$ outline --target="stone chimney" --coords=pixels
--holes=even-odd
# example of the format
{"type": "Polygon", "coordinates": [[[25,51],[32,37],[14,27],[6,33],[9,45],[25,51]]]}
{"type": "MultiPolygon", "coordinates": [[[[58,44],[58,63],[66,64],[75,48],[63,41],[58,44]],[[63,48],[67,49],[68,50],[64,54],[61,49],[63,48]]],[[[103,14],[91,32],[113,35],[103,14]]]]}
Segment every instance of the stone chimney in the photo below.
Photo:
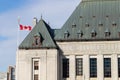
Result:
{"type": "Polygon", "coordinates": [[[35,16],[33,19],[33,28],[37,23],[37,18],[35,16]]]}

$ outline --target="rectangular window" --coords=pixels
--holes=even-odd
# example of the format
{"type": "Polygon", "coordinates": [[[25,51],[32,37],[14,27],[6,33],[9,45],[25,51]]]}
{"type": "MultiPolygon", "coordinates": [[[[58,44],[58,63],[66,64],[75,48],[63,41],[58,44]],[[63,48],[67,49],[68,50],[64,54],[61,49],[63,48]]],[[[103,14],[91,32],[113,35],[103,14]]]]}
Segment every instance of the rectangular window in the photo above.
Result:
{"type": "Polygon", "coordinates": [[[111,58],[104,58],[104,77],[111,77],[111,58]]]}
{"type": "Polygon", "coordinates": [[[39,61],[34,61],[34,70],[39,70],[39,61]]]}
{"type": "Polygon", "coordinates": [[[97,77],[97,59],[95,58],[90,58],[90,77],[97,77]]]}
{"type": "Polygon", "coordinates": [[[76,76],[79,76],[83,74],[83,59],[81,58],[76,58],[76,76]]]}
{"type": "Polygon", "coordinates": [[[118,77],[120,77],[120,58],[118,58],[118,77]]]}
{"type": "Polygon", "coordinates": [[[34,74],[34,80],[40,80],[38,78],[38,74],[34,74]]]}
{"type": "Polygon", "coordinates": [[[62,72],[63,70],[63,78],[68,78],[69,76],[69,59],[65,58],[66,59],[63,59],[62,63],[63,61],[63,67],[61,68],[63,68],[62,72]]]}

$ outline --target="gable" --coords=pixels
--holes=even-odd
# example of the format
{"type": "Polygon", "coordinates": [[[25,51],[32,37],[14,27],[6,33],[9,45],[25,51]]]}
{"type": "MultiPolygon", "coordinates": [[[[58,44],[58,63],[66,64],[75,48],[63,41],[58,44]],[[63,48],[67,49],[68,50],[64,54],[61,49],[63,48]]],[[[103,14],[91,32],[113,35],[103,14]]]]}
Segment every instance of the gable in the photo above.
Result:
{"type": "Polygon", "coordinates": [[[46,22],[42,19],[36,24],[36,25],[33,29],[22,42],[19,47],[19,49],[33,49],[48,48],[56,48],[56,45],[53,39],[52,38],[52,33],[51,32],[52,30],[46,22]]]}

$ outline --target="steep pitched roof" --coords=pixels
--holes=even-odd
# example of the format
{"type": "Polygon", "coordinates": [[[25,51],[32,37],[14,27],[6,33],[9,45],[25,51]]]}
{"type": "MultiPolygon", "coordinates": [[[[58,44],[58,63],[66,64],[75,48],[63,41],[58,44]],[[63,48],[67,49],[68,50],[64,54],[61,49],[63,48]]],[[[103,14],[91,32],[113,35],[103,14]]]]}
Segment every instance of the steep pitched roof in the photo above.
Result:
{"type": "Polygon", "coordinates": [[[34,49],[38,48],[36,49],[41,48],[56,48],[56,43],[55,45],[53,38],[52,40],[53,35],[53,31],[47,23],[42,19],[36,24],[36,25],[33,29],[22,42],[19,46],[19,49],[34,49]]]}
{"type": "Polygon", "coordinates": [[[82,1],[75,10],[66,22],[61,29],[61,30],[57,31],[59,32],[55,34],[55,40],[61,40],[59,41],[64,40],[107,40],[116,39],[120,39],[120,9],[119,5],[120,7],[120,0],[82,0],[82,1]],[[106,29],[109,30],[109,36],[108,34],[106,38],[106,29]],[[92,37],[93,30],[95,31],[95,35],[93,36],[92,37]],[[66,36],[66,31],[68,32],[67,38],[66,38],[65,34],[66,36]],[[82,32],[82,35],[77,33],[80,31],[82,32]]]}

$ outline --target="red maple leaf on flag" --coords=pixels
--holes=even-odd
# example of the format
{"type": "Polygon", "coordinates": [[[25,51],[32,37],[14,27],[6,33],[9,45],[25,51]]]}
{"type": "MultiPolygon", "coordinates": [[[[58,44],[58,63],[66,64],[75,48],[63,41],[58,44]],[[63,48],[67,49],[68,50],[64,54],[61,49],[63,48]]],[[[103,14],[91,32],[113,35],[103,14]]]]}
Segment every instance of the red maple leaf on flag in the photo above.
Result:
{"type": "Polygon", "coordinates": [[[20,25],[20,30],[32,30],[32,27],[30,26],[25,26],[20,24],[19,27],[20,25]]]}

